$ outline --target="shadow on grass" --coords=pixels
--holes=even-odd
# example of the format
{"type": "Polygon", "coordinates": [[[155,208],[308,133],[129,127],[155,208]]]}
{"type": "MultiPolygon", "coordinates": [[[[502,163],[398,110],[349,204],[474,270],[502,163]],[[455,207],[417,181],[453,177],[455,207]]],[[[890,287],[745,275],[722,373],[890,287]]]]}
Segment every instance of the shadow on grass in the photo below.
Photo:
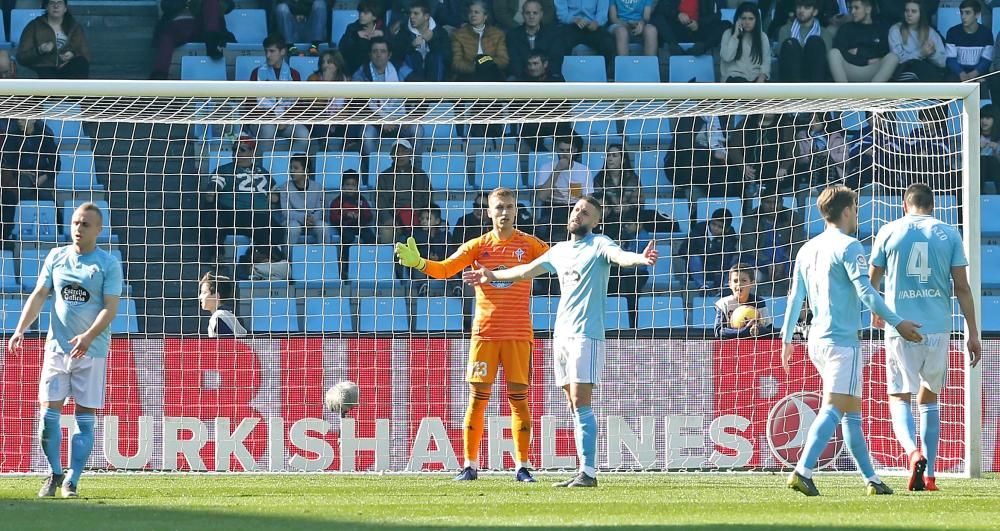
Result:
{"type": "MultiPolygon", "coordinates": [[[[6,500],[0,503],[0,528],[18,530],[67,528],[75,531],[100,530],[215,530],[282,531],[347,529],[358,530],[397,530],[436,529],[450,530],[485,529],[516,530],[531,529],[580,529],[580,523],[525,526],[521,525],[499,526],[476,525],[472,516],[466,525],[447,524],[437,525],[426,523],[427,516],[414,517],[423,521],[411,525],[395,522],[385,523],[375,522],[360,511],[354,516],[344,516],[342,504],[338,515],[324,514],[322,508],[304,510],[300,517],[260,514],[249,508],[244,515],[228,511],[211,511],[202,509],[164,508],[112,505],[98,498],[75,500],[48,499],[6,500]]],[[[614,525],[586,527],[591,530],[627,529],[636,531],[671,528],[701,530],[799,531],[804,527],[799,525],[745,524],[738,523],[631,525],[625,522],[614,525]]],[[[809,525],[810,528],[832,531],[858,529],[858,526],[835,526],[809,525]]],[[[909,527],[893,527],[877,526],[882,531],[911,531],[909,527]]],[[[351,502],[330,498],[331,505],[351,502]]],[[[405,518],[404,514],[394,516],[399,519],[405,518]]]]}

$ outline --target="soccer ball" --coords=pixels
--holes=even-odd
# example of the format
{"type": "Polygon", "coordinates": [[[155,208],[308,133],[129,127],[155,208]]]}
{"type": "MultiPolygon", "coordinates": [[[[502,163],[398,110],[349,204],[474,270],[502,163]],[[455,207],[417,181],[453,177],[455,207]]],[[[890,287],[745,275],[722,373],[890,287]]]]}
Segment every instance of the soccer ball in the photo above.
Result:
{"type": "Polygon", "coordinates": [[[343,381],[331,387],[326,393],[324,401],[326,406],[330,411],[338,413],[343,416],[359,404],[359,389],[356,383],[349,381],[343,381]]]}
{"type": "Polygon", "coordinates": [[[730,318],[730,324],[732,328],[741,328],[745,326],[747,322],[758,318],[758,313],[755,307],[747,305],[743,305],[736,308],[733,312],[730,318]]]}

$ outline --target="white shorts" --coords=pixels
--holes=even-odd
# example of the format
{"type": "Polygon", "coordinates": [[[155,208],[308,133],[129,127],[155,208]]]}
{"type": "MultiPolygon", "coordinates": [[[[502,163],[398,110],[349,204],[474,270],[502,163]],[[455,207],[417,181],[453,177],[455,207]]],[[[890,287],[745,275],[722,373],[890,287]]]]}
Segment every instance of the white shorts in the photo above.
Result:
{"type": "Polygon", "coordinates": [[[553,362],[556,386],[562,387],[572,383],[583,383],[598,384],[605,362],[605,341],[582,337],[555,337],[553,341],[553,362]]]}
{"type": "Polygon", "coordinates": [[[862,382],[863,360],[859,347],[827,346],[816,346],[810,345],[808,349],[810,360],[822,378],[824,395],[832,393],[849,395],[857,397],[862,397],[862,382]]]}
{"type": "Polygon", "coordinates": [[[104,406],[105,397],[107,357],[86,356],[74,360],[69,353],[62,353],[45,350],[43,364],[40,376],[38,397],[40,402],[56,402],[65,400],[69,396],[74,397],[75,403],[83,407],[99,409],[104,406]]]}
{"type": "Polygon", "coordinates": [[[949,363],[950,334],[946,333],[926,334],[922,343],[916,343],[907,341],[895,335],[885,338],[887,393],[892,394],[908,393],[913,394],[918,392],[922,386],[938,395],[946,382],[949,363]]]}

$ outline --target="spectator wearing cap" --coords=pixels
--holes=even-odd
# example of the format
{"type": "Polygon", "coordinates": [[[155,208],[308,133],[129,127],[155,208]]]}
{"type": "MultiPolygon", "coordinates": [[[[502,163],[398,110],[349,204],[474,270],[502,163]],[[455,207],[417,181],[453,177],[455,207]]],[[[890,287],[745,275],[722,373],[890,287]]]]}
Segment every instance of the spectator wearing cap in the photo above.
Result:
{"type": "MultiPolygon", "coordinates": [[[[297,70],[290,67],[286,60],[288,49],[288,45],[280,35],[270,35],[263,42],[266,64],[256,68],[251,72],[250,81],[301,81],[301,75],[297,70]]],[[[291,140],[291,150],[305,152],[309,149],[309,130],[302,124],[262,124],[258,131],[258,139],[267,151],[272,151],[279,138],[287,138],[291,140]]],[[[291,107],[294,100],[275,98],[258,98],[258,107],[269,110],[272,117],[282,117],[291,107]]]]}
{"type": "Polygon", "coordinates": [[[412,226],[418,221],[415,217],[414,210],[428,207],[430,200],[430,192],[431,188],[429,178],[418,166],[411,141],[406,139],[398,139],[393,147],[392,152],[392,165],[384,172],[378,176],[377,183],[376,208],[380,211],[391,209],[395,210],[398,221],[404,226],[412,226]]]}
{"type": "Polygon", "coordinates": [[[725,272],[739,261],[738,247],[739,239],[732,224],[732,215],[726,208],[719,208],[713,212],[710,220],[696,223],[692,225],[688,238],[681,246],[677,256],[687,256],[688,288],[710,291],[718,291],[722,288],[725,272]]]}
{"type": "Polygon", "coordinates": [[[249,235],[255,245],[281,244],[280,237],[272,233],[272,211],[279,200],[271,191],[274,187],[274,181],[266,170],[258,163],[256,142],[247,135],[243,135],[233,144],[234,160],[217,168],[202,184],[201,227],[202,261],[212,261],[222,256],[221,247],[225,242],[226,236],[240,234],[249,235]]]}

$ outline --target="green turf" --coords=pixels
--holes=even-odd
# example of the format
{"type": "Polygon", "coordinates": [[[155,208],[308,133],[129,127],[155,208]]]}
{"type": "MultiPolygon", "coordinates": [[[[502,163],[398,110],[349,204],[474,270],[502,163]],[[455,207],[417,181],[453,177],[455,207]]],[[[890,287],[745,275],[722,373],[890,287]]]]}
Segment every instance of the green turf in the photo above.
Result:
{"type": "Polygon", "coordinates": [[[993,474],[978,480],[941,479],[939,493],[903,493],[903,478],[888,478],[897,495],[867,498],[858,477],[819,474],[816,481],[824,496],[810,499],[784,488],[784,475],[673,474],[669,475],[601,475],[599,489],[554,489],[549,483],[566,475],[540,475],[537,485],[515,484],[510,475],[490,475],[469,483],[453,483],[448,476],[236,475],[86,475],[80,485],[81,500],[35,499],[40,477],[0,477],[0,529],[134,530],[155,529],[283,530],[351,528],[355,529],[440,527],[458,529],[512,527],[564,527],[593,526],[641,528],[672,526],[688,529],[798,529],[812,527],[827,529],[868,528],[908,530],[929,528],[996,529],[1000,526],[999,475],[993,474]]]}

